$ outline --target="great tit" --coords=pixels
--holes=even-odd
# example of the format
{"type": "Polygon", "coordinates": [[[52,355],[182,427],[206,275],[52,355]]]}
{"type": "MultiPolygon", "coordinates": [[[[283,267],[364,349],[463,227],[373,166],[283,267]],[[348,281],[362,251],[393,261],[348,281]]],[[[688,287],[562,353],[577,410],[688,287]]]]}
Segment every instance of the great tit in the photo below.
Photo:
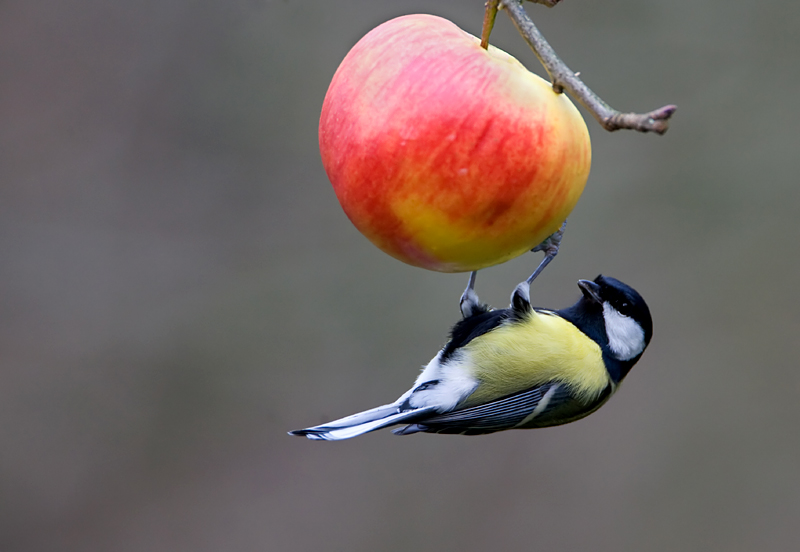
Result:
{"type": "Polygon", "coordinates": [[[530,283],[539,270],[515,288],[509,308],[493,310],[479,301],[474,291],[475,273],[461,299],[462,319],[454,325],[447,343],[423,370],[411,388],[394,402],[318,426],[289,432],[315,440],[342,440],[390,426],[406,424],[393,432],[403,436],[419,432],[476,435],[511,429],[539,428],[564,424],[583,418],[600,408],[615,391],[649,344],[652,334],[652,321],[648,306],[638,292],[618,280],[600,275],[594,281],[578,280],[582,296],[573,306],[559,310],[532,308],[529,297],[530,283]]]}

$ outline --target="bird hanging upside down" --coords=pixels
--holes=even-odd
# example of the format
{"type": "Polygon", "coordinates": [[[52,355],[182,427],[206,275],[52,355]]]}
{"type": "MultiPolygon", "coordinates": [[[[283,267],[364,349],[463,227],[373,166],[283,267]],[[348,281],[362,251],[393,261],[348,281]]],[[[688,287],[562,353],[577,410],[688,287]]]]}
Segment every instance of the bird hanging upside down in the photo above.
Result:
{"type": "Polygon", "coordinates": [[[652,336],[652,322],[647,304],[635,290],[614,278],[599,276],[593,281],[578,280],[583,297],[570,307],[559,310],[532,308],[529,298],[529,284],[538,272],[513,290],[510,308],[494,310],[479,302],[474,290],[474,273],[460,303],[463,317],[453,328],[449,341],[427,365],[409,390],[392,403],[314,427],[289,432],[316,440],[341,440],[402,423],[393,433],[404,435],[420,432],[477,435],[509,429],[539,428],[569,423],[591,414],[606,402],[641,356],[652,336]]]}
{"type": "Polygon", "coordinates": [[[600,275],[594,281],[578,280],[583,295],[573,306],[559,310],[532,308],[529,298],[530,284],[557,255],[566,225],[565,221],[558,230],[531,251],[544,251],[545,256],[535,271],[513,290],[510,308],[494,310],[480,301],[474,289],[477,272],[472,272],[460,302],[462,318],[451,330],[450,340],[422,371],[411,388],[394,402],[318,426],[288,432],[314,440],[342,440],[394,425],[406,424],[394,430],[394,434],[405,435],[419,432],[476,435],[511,429],[539,428],[566,424],[591,414],[606,402],[641,356],[652,338],[652,321],[648,306],[638,292],[618,280],[600,275]]]}

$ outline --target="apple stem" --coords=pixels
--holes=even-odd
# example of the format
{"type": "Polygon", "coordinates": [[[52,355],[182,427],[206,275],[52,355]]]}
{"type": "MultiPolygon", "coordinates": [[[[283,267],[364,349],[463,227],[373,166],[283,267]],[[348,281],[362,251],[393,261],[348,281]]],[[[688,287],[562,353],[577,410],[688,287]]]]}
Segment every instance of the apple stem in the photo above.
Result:
{"type": "Polygon", "coordinates": [[[490,35],[494,26],[497,13],[499,6],[500,0],[488,0],[485,4],[485,12],[481,37],[481,47],[486,50],[488,49],[490,35]]]}
{"type": "MultiPolygon", "coordinates": [[[[552,82],[553,89],[558,93],[566,91],[588,110],[604,129],[611,131],[622,129],[631,129],[643,132],[654,132],[662,135],[668,130],[670,118],[678,108],[674,105],[667,105],[647,113],[623,113],[612,108],[583,83],[581,79],[561,60],[543,36],[522,7],[520,0],[500,0],[500,8],[505,10],[518,30],[544,67],[552,82]]],[[[559,0],[531,0],[552,7],[559,0]]],[[[486,18],[484,24],[484,33],[486,26],[486,18]]]]}

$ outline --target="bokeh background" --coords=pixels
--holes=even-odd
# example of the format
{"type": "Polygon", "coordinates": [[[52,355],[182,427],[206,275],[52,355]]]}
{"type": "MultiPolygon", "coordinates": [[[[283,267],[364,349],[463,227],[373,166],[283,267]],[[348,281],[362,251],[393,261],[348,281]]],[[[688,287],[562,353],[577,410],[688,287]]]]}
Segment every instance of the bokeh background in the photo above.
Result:
{"type": "MultiPolygon", "coordinates": [[[[473,437],[423,435],[401,438],[384,431],[342,443],[313,443],[284,433],[395,399],[443,343],[467,276],[436,274],[403,265],[369,245],[343,215],[318,159],[316,124],[327,85],[345,52],[368,30],[391,17],[414,12],[438,13],[479,34],[483,1],[177,0],[6,0],[0,3],[0,551],[68,551],[161,552],[475,550],[787,551],[800,545],[799,197],[800,3],[772,1],[568,0],[553,10],[528,4],[528,11],[569,65],[615,108],[640,112],[673,102],[680,108],[666,136],[605,132],[590,120],[595,162],[587,189],[572,217],[560,256],[533,286],[534,303],[559,308],[578,298],[577,279],[608,273],[630,283],[647,298],[655,318],[655,341],[610,404],[586,420],[561,428],[473,437]]],[[[480,296],[499,307],[540,258],[530,255],[480,273],[480,296]]],[[[492,40],[541,74],[533,55],[502,13],[492,40]]]]}

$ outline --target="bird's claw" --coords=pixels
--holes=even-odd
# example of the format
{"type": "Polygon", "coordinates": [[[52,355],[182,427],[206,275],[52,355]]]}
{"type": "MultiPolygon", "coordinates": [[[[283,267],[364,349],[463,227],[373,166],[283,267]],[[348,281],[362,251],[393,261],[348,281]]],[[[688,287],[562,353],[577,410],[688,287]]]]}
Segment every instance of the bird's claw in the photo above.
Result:
{"type": "Polygon", "coordinates": [[[526,281],[530,285],[534,280],[552,260],[558,253],[566,226],[566,221],[564,221],[560,228],[540,244],[531,250],[533,252],[543,251],[546,255],[537,268],[526,281]]]}
{"type": "Polygon", "coordinates": [[[566,226],[566,221],[564,221],[558,230],[548,237],[541,243],[532,249],[530,250],[534,252],[544,251],[546,255],[556,256],[561,243],[566,226]]]}

